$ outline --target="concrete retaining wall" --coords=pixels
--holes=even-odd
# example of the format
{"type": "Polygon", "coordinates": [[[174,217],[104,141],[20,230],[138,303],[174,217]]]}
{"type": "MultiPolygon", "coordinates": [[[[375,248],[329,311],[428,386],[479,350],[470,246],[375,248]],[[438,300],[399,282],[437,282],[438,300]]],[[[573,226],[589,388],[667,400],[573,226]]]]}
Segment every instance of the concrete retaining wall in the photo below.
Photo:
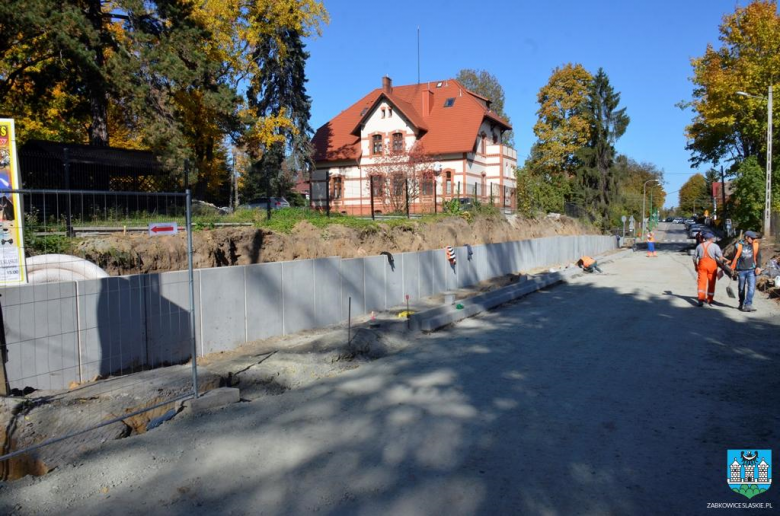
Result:
{"type": "MultiPolygon", "coordinates": [[[[404,305],[407,294],[411,302],[448,290],[467,287],[496,276],[574,261],[584,254],[597,255],[616,248],[615,238],[603,236],[570,236],[471,246],[471,256],[465,246],[456,248],[457,265],[451,268],[442,250],[395,254],[393,267],[384,255],[353,259],[332,258],[195,270],[196,338],[199,355],[234,349],[245,342],[345,322],[350,298],[353,317],[404,305]]],[[[88,381],[99,375],[119,374],[148,366],[154,367],[188,361],[192,350],[187,272],[175,272],[53,284],[0,288],[10,358],[6,366],[12,388],[62,389],[72,382],[88,381]]]]}

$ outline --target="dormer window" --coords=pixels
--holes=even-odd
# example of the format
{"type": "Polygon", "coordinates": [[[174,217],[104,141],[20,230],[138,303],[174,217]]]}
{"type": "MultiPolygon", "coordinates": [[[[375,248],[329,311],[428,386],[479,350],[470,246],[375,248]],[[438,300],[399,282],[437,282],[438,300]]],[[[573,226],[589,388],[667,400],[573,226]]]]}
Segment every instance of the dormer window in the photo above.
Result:
{"type": "Polygon", "coordinates": [[[404,147],[404,141],[403,134],[399,133],[394,133],[392,136],[393,140],[392,141],[392,146],[393,152],[402,152],[404,147]]]}
{"type": "Polygon", "coordinates": [[[448,98],[445,100],[444,107],[447,108],[452,107],[454,104],[455,100],[454,96],[453,98],[448,98]]]}
{"type": "Polygon", "coordinates": [[[382,135],[378,134],[376,134],[372,136],[372,153],[375,154],[381,154],[382,152],[382,135]]]}

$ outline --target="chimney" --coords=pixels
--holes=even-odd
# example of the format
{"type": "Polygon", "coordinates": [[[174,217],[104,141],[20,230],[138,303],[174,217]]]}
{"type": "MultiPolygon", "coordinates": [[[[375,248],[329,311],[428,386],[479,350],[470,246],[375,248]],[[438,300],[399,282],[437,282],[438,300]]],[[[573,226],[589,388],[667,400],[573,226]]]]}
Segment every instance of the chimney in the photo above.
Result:
{"type": "Polygon", "coordinates": [[[427,117],[431,112],[434,100],[433,101],[434,94],[430,89],[426,89],[426,90],[422,92],[422,113],[424,117],[427,117]]]}
{"type": "Polygon", "coordinates": [[[383,92],[388,93],[392,93],[392,80],[389,76],[384,76],[382,79],[382,86],[383,92]]]}

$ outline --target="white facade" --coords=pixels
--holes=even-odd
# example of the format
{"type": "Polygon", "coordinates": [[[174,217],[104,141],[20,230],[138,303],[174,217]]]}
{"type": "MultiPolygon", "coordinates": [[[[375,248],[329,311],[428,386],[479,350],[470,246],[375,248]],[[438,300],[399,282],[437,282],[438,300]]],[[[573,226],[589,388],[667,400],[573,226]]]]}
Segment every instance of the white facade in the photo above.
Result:
{"type": "MultiPolygon", "coordinates": [[[[322,161],[318,163],[312,177],[312,206],[323,208],[329,202],[331,211],[361,215],[371,215],[370,175],[375,174],[386,153],[400,150],[400,145],[406,153],[412,149],[421,133],[401,111],[385,98],[376,103],[366,114],[360,132],[360,154],[356,162],[340,162],[322,161]]],[[[418,194],[410,204],[410,212],[433,212],[434,204],[440,212],[443,202],[455,197],[471,197],[506,210],[513,210],[515,205],[517,154],[515,150],[501,144],[501,131],[497,124],[486,118],[481,124],[472,151],[432,155],[431,173],[435,171],[433,191],[418,185],[418,194]]],[[[378,200],[375,195],[373,208],[375,213],[387,213],[394,210],[385,197],[378,200]]]]}

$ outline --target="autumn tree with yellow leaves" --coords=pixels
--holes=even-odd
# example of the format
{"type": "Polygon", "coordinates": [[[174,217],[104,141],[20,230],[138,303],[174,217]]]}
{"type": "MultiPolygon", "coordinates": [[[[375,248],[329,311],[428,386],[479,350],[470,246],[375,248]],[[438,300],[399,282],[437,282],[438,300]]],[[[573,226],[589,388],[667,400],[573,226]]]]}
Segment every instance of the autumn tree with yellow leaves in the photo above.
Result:
{"type": "MultiPolygon", "coordinates": [[[[287,105],[259,114],[245,85],[256,85],[264,67],[282,67],[291,56],[285,35],[293,32],[303,38],[318,33],[329,18],[320,0],[8,0],[0,4],[0,112],[17,119],[19,140],[34,138],[155,150],[171,173],[181,176],[185,161],[190,164],[190,180],[197,196],[214,198],[227,189],[230,167],[226,148],[234,144],[258,157],[276,142],[290,142],[294,134],[307,137],[309,109],[293,113],[287,105]],[[262,51],[271,44],[274,53],[262,51]]],[[[295,79],[305,83],[305,75],[295,79]]],[[[254,90],[264,95],[264,88],[254,90]]]]}
{"type": "Polygon", "coordinates": [[[740,161],[752,155],[758,155],[766,148],[767,102],[759,98],[748,98],[737,95],[738,90],[758,96],[766,96],[769,85],[780,83],[780,17],[776,0],[756,0],[724,17],[719,29],[720,46],[707,45],[704,55],[692,60],[694,89],[692,101],[682,105],[693,109],[694,119],[687,128],[688,148],[692,154],[692,162],[696,165],[731,160],[740,161]]]}

